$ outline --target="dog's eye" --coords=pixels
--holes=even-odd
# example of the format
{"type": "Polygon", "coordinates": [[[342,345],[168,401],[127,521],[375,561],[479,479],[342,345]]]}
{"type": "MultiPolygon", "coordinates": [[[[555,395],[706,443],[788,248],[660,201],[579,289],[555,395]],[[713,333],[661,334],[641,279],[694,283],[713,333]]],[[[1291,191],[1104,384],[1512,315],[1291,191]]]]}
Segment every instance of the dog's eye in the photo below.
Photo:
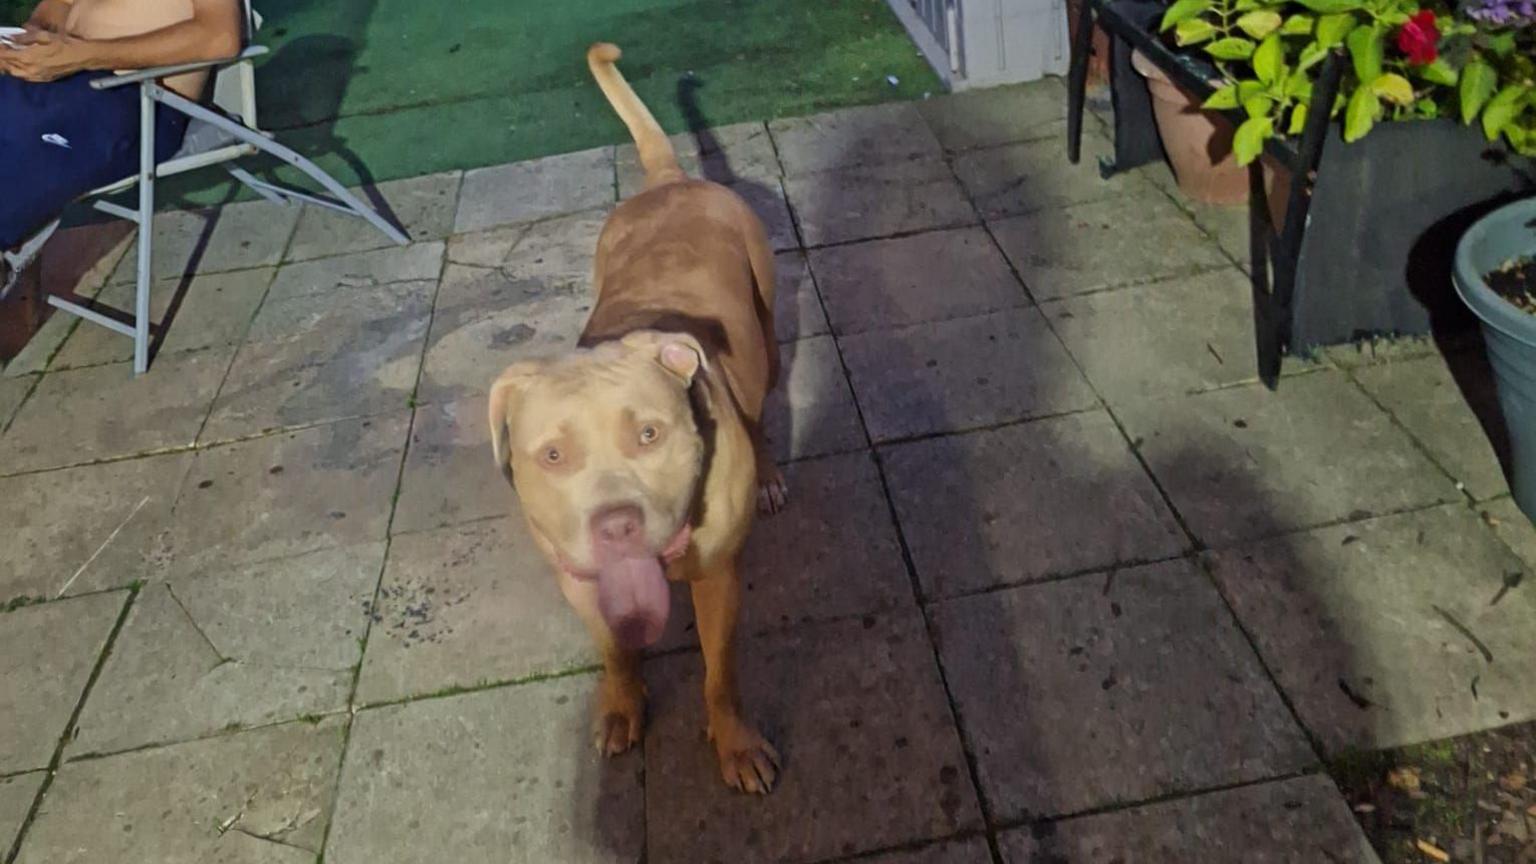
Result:
{"type": "Polygon", "coordinates": [[[555,447],[549,447],[542,453],[542,459],[546,464],[553,465],[560,463],[563,457],[563,455],[559,449],[555,447]]]}
{"type": "Polygon", "coordinates": [[[639,440],[642,445],[647,445],[655,443],[660,437],[659,430],[653,425],[648,424],[642,427],[639,434],[639,440]]]}

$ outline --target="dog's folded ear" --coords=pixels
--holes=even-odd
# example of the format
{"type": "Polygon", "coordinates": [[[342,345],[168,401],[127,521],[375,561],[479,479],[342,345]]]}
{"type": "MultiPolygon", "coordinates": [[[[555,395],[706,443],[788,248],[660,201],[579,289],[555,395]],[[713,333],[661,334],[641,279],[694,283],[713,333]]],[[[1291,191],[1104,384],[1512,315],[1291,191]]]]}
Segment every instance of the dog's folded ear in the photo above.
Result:
{"type": "Polygon", "coordinates": [[[522,362],[507,367],[492,385],[488,402],[488,416],[494,457],[499,469],[510,484],[513,478],[509,447],[510,426],[527,385],[539,371],[540,364],[533,362],[522,362]]]}
{"type": "Polygon", "coordinates": [[[708,372],[704,351],[699,341],[689,333],[651,331],[647,330],[633,332],[623,337],[622,343],[632,348],[650,353],[656,362],[687,386],[692,384],[699,371],[708,372]]]}

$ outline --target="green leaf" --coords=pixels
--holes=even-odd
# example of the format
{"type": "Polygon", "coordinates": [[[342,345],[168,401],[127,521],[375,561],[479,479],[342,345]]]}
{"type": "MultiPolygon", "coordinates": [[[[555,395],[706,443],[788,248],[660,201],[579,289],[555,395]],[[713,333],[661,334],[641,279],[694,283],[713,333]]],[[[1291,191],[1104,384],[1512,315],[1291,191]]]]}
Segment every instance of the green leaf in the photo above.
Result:
{"type": "Polygon", "coordinates": [[[1372,25],[1362,25],[1351,31],[1346,40],[1348,49],[1357,78],[1362,83],[1374,81],[1382,75],[1382,69],[1384,50],[1384,41],[1381,31],[1372,25]]]}
{"type": "Polygon", "coordinates": [[[1263,84],[1270,85],[1279,80],[1284,71],[1283,47],[1279,34],[1270,34],[1254,52],[1251,61],[1256,75],[1263,84]]]}
{"type": "Polygon", "coordinates": [[[1245,14],[1239,17],[1236,22],[1237,27],[1253,39],[1261,40],[1273,33],[1281,27],[1283,20],[1279,14],[1270,10],[1260,9],[1245,14]]]}
{"type": "Polygon", "coordinates": [[[1272,113],[1275,101],[1271,96],[1261,95],[1246,100],[1243,104],[1244,111],[1250,117],[1268,116],[1272,113]]]}
{"type": "Polygon", "coordinates": [[[1507,56],[1516,49],[1516,40],[1514,32],[1507,31],[1490,37],[1486,43],[1489,51],[1495,55],[1501,57],[1507,56]]]}
{"type": "Polygon", "coordinates": [[[1297,103],[1291,110],[1288,129],[1287,131],[1289,135],[1299,135],[1303,130],[1305,125],[1307,112],[1307,106],[1303,104],[1297,103]]]}
{"type": "Polygon", "coordinates": [[[1520,110],[1520,102],[1525,95],[1527,87],[1516,84],[1504,87],[1489,101],[1481,116],[1483,128],[1486,136],[1490,141],[1496,139],[1501,131],[1517,116],[1520,110]]]}
{"type": "Polygon", "coordinates": [[[1175,41],[1180,46],[1189,46],[1199,44],[1215,37],[1218,33],[1217,28],[1210,22],[1200,19],[1190,19],[1177,24],[1175,30],[1175,41]]]}
{"type": "Polygon", "coordinates": [[[1298,53],[1297,68],[1302,71],[1308,70],[1315,66],[1328,56],[1329,48],[1317,42],[1311,42],[1298,53]]]}
{"type": "Polygon", "coordinates": [[[1287,78],[1282,88],[1282,95],[1287,98],[1305,101],[1310,100],[1313,88],[1313,84],[1306,74],[1305,70],[1298,69],[1292,72],[1287,78]]]}
{"type": "Polygon", "coordinates": [[[1411,105],[1416,97],[1411,83],[1405,78],[1395,73],[1387,73],[1379,76],[1371,82],[1370,87],[1371,91],[1380,98],[1397,105],[1411,105]]]}
{"type": "Polygon", "coordinates": [[[1202,105],[1203,109],[1214,110],[1230,110],[1238,107],[1237,89],[1236,85],[1228,85],[1218,89],[1209,96],[1202,105]]]}
{"type": "Polygon", "coordinates": [[[1442,59],[1438,59],[1433,62],[1421,67],[1417,67],[1417,71],[1420,77],[1430,83],[1449,87],[1458,85],[1458,72],[1442,59]]]}
{"type": "Polygon", "coordinates": [[[1491,67],[1479,60],[1473,60],[1466,65],[1462,72],[1459,87],[1459,97],[1462,122],[1468,125],[1477,117],[1494,93],[1497,85],[1497,74],[1491,67]]]}
{"type": "Polygon", "coordinates": [[[1312,16],[1301,14],[1296,14],[1285,19],[1280,29],[1281,35],[1294,36],[1303,36],[1311,34],[1315,21],[1312,16]]]}
{"type": "Polygon", "coordinates": [[[1301,5],[1312,11],[1321,15],[1326,15],[1352,11],[1363,8],[1363,0],[1298,0],[1301,5]]]}
{"type": "Polygon", "coordinates": [[[1234,135],[1233,148],[1237,163],[1241,165],[1249,165],[1262,153],[1264,143],[1273,136],[1273,123],[1269,116],[1250,117],[1241,124],[1234,135]]]}
{"type": "Polygon", "coordinates": [[[1354,29],[1357,22],[1355,16],[1348,12],[1325,14],[1318,18],[1316,30],[1316,43],[1326,50],[1342,43],[1349,32],[1354,29]]]}
{"type": "Polygon", "coordinates": [[[1191,19],[1210,8],[1213,0],[1176,0],[1166,11],[1162,19],[1160,31],[1167,31],[1182,22],[1191,19]]]}
{"type": "Polygon", "coordinates": [[[1351,143],[1365,136],[1373,126],[1381,111],[1379,99],[1368,87],[1358,87],[1349,99],[1345,114],[1344,140],[1351,143]]]}
{"type": "Polygon", "coordinates": [[[1211,43],[1204,48],[1211,56],[1221,60],[1247,60],[1254,54],[1256,45],[1250,40],[1239,37],[1227,37],[1211,43]]]}

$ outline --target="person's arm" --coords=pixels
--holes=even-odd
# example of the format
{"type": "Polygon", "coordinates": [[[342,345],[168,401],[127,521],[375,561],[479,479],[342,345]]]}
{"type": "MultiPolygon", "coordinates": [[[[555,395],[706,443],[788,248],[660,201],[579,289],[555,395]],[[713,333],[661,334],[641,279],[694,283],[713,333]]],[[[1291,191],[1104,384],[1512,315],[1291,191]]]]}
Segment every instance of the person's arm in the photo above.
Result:
{"type": "Polygon", "coordinates": [[[234,56],[241,48],[240,3],[236,0],[193,0],[193,18],[176,24],[136,36],[96,40],[80,39],[49,32],[32,32],[14,39],[18,47],[10,49],[0,47],[0,68],[21,79],[32,81],[52,81],[81,71],[136,69],[221,59],[234,56]]]}
{"type": "Polygon", "coordinates": [[[61,32],[64,28],[73,0],[42,0],[34,9],[31,15],[24,25],[25,29],[52,32],[61,32]]]}

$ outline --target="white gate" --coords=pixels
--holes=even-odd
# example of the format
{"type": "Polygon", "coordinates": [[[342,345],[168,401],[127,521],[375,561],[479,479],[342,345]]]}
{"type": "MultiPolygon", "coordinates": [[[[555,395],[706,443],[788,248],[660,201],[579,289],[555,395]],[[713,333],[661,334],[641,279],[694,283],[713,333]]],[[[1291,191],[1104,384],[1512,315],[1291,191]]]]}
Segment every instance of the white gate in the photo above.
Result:
{"type": "Polygon", "coordinates": [[[887,0],[930,64],[954,91],[1034,80],[1049,75],[1066,74],[1069,58],[1065,0],[887,0]]]}

